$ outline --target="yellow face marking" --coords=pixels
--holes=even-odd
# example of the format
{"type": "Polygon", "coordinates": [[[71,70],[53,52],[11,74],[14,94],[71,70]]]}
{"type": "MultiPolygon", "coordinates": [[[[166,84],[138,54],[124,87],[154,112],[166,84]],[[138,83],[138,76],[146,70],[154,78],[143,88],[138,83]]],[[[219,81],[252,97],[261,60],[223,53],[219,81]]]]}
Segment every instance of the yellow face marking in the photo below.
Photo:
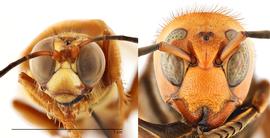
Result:
{"type": "Polygon", "coordinates": [[[65,49],[64,44],[64,43],[61,39],[57,38],[56,38],[54,42],[54,49],[59,52],[60,52],[60,51],[65,49]]]}
{"type": "Polygon", "coordinates": [[[53,97],[59,102],[64,103],[69,102],[76,98],[77,96],[81,94],[82,89],[81,87],[82,83],[79,77],[69,68],[60,68],[52,77],[47,84],[48,91],[45,92],[52,97],[53,97]]]}
{"type": "Polygon", "coordinates": [[[76,60],[75,62],[71,64],[71,68],[76,74],[77,72],[77,67],[76,60]]]}

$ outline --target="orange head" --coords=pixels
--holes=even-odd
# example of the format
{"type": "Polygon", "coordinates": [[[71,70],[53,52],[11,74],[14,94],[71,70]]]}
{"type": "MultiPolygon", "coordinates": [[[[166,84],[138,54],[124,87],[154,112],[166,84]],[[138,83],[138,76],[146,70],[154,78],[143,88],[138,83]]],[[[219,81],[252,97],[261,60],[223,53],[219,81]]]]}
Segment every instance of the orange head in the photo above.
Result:
{"type": "Polygon", "coordinates": [[[156,78],[161,95],[164,101],[169,104],[184,117],[187,122],[196,126],[201,126],[203,129],[208,130],[222,125],[234,110],[240,105],[247,96],[253,73],[253,50],[247,39],[238,44],[241,46],[236,51],[230,54],[224,60],[220,61],[221,53],[231,40],[235,38],[237,33],[235,32],[243,31],[243,28],[237,20],[229,16],[216,12],[192,12],[176,17],[163,28],[157,39],[157,43],[164,41],[182,50],[188,55],[190,56],[192,62],[188,62],[184,59],[169,52],[164,52],[156,51],[154,54],[154,62],[156,78]]]}

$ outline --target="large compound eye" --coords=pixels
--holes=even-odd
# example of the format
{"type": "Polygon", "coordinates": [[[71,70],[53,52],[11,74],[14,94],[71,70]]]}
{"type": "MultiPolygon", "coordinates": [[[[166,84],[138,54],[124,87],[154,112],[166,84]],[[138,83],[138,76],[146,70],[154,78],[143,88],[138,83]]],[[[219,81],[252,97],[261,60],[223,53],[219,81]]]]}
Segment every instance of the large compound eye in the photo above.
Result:
{"type": "Polygon", "coordinates": [[[239,85],[245,78],[247,74],[249,67],[249,56],[248,45],[243,42],[242,42],[239,50],[231,56],[228,62],[227,67],[227,77],[229,84],[229,86],[233,87],[239,85]]]}
{"type": "Polygon", "coordinates": [[[106,65],[105,57],[102,50],[101,49],[96,43],[92,43],[85,45],[80,51],[79,57],[77,61],[77,69],[79,76],[83,83],[89,87],[93,87],[102,77],[105,70],[105,63],[106,65]]]}
{"type": "Polygon", "coordinates": [[[171,54],[165,53],[166,52],[161,52],[160,59],[161,67],[163,74],[167,80],[171,82],[172,84],[176,86],[180,86],[182,82],[184,76],[185,70],[184,65],[185,67],[184,63],[183,59],[182,59],[171,54]]]}
{"type": "Polygon", "coordinates": [[[173,30],[167,37],[165,41],[167,42],[171,42],[173,40],[181,40],[185,38],[186,38],[187,34],[187,31],[186,30],[182,28],[178,28],[178,29],[173,30]]]}
{"type": "MultiPolygon", "coordinates": [[[[46,84],[52,76],[54,72],[55,66],[55,60],[48,56],[42,56],[31,59],[29,62],[30,66],[30,69],[36,81],[40,84],[46,84]]],[[[55,38],[51,37],[42,40],[36,44],[33,48],[31,53],[39,51],[54,51],[54,45],[53,47],[54,39],[55,38]]]]}

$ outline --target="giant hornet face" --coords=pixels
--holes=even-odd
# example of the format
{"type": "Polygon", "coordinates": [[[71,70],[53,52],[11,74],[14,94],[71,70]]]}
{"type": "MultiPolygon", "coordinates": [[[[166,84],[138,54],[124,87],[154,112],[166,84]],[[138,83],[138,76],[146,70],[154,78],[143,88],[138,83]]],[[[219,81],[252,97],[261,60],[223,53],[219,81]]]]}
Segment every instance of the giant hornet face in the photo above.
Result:
{"type": "Polygon", "coordinates": [[[196,13],[196,12],[177,17],[166,26],[161,32],[156,42],[160,42],[164,41],[172,45],[181,50],[190,57],[191,61],[188,61],[180,57],[170,53],[157,51],[154,54],[154,67],[157,81],[160,93],[164,101],[172,105],[175,110],[182,114],[186,121],[191,124],[197,126],[197,125],[202,126],[205,130],[217,127],[223,124],[230,115],[238,106],[242,104],[248,93],[250,83],[252,78],[253,70],[253,49],[248,40],[241,42],[238,49],[224,58],[221,54],[227,47],[232,40],[237,37],[237,32],[243,31],[243,28],[238,21],[228,16],[218,13],[196,13]]]}
{"type": "Polygon", "coordinates": [[[146,108],[142,107],[143,113],[139,119],[139,133],[141,136],[178,137],[231,137],[239,134],[243,137],[244,132],[253,131],[254,127],[245,127],[248,125],[265,110],[267,106],[270,92],[270,86],[267,81],[251,82],[254,69],[254,53],[253,46],[247,38],[259,38],[270,39],[270,31],[246,31],[237,20],[230,16],[223,13],[221,9],[216,11],[203,11],[199,10],[183,12],[183,14],[175,17],[164,26],[157,38],[156,43],[145,47],[139,48],[139,56],[154,52],[153,57],[154,67],[148,66],[142,78],[142,85],[147,88],[142,88],[143,93],[153,105],[148,104],[146,108]],[[160,93],[156,95],[156,89],[151,89],[147,86],[155,86],[156,83],[160,93]],[[154,108],[151,113],[145,113],[147,108],[154,108]],[[157,114],[155,120],[149,117],[157,114]],[[152,123],[159,120],[158,124],[152,123]],[[155,105],[159,102],[160,106],[155,105]],[[153,68],[154,74],[151,73],[153,68]],[[245,128],[243,133],[240,132],[245,128]]]}
{"type": "Polygon", "coordinates": [[[73,33],[63,33],[58,35],[49,37],[42,40],[33,47],[32,53],[40,51],[49,51],[59,53],[60,58],[58,56],[56,60],[52,57],[44,56],[31,59],[29,63],[31,72],[34,78],[38,83],[41,89],[52,98],[56,100],[59,103],[66,105],[74,104],[82,99],[84,95],[86,95],[91,92],[95,85],[97,85],[99,81],[103,75],[105,68],[105,58],[102,50],[97,43],[93,42],[82,45],[89,37],[85,34],[73,33]]]}

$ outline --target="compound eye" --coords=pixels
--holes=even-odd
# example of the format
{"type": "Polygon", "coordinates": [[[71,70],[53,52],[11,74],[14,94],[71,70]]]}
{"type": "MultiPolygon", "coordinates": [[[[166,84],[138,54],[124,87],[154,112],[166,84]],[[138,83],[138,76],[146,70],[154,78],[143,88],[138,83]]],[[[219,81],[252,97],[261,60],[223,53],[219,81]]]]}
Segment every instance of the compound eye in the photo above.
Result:
{"type": "Polygon", "coordinates": [[[171,54],[165,53],[166,52],[161,52],[160,59],[161,66],[162,72],[166,79],[171,83],[176,86],[180,86],[182,82],[184,75],[185,70],[184,65],[185,67],[184,63],[183,59],[182,59],[171,54]]]}
{"type": "Polygon", "coordinates": [[[178,29],[173,30],[167,37],[165,41],[167,42],[171,42],[173,40],[181,40],[185,38],[186,38],[187,34],[187,31],[186,30],[182,28],[178,28],[178,29]]]}
{"type": "Polygon", "coordinates": [[[229,85],[229,86],[233,87],[239,85],[245,78],[247,74],[249,67],[249,53],[247,45],[243,42],[242,43],[239,50],[231,56],[228,62],[227,67],[227,77],[229,85]]]}
{"type": "MultiPolygon", "coordinates": [[[[55,60],[48,56],[42,56],[31,59],[29,62],[30,68],[30,69],[32,73],[35,80],[40,84],[46,84],[50,79],[54,73],[55,65],[55,60]]],[[[54,50],[54,39],[55,38],[51,37],[42,40],[36,44],[33,48],[31,53],[39,51],[49,51],[53,52],[54,50]]]]}
{"type": "Polygon", "coordinates": [[[89,87],[93,87],[102,77],[104,73],[106,64],[105,57],[101,48],[95,43],[89,43],[81,48],[79,56],[77,62],[77,69],[79,76],[83,83],[89,87]]]}
{"type": "Polygon", "coordinates": [[[229,41],[236,37],[237,33],[235,30],[231,29],[230,29],[224,33],[226,34],[225,35],[226,37],[229,41]]]}

